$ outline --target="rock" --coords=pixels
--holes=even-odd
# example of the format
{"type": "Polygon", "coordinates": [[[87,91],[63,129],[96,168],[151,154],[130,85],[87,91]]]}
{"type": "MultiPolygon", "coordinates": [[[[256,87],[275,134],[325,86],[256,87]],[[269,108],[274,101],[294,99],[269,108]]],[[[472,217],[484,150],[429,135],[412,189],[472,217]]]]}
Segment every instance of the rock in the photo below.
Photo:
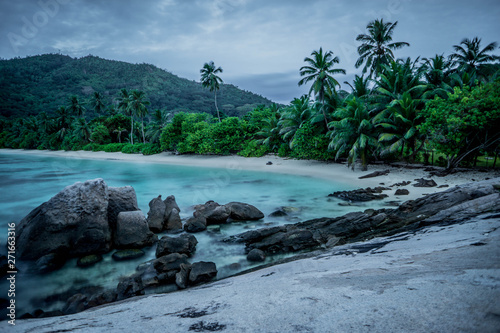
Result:
{"type": "Polygon", "coordinates": [[[381,191],[389,190],[389,188],[379,186],[374,188],[373,189],[369,187],[365,189],[360,189],[348,191],[338,191],[328,195],[329,196],[336,197],[343,200],[357,202],[362,202],[374,200],[380,200],[389,196],[385,194],[379,194],[383,192],[381,191]]]}
{"type": "Polygon", "coordinates": [[[335,246],[339,243],[341,239],[338,237],[334,236],[330,236],[325,244],[327,248],[331,248],[335,246]]]}
{"type": "Polygon", "coordinates": [[[229,217],[231,212],[229,207],[225,205],[223,206],[213,201],[209,201],[204,204],[195,206],[195,212],[192,214],[196,217],[205,217],[207,225],[214,224],[226,223],[226,222],[229,217]]]}
{"type": "Polygon", "coordinates": [[[141,277],[138,275],[134,275],[126,278],[119,282],[116,290],[117,294],[117,300],[121,300],[135,296],[144,295],[144,288],[141,277]]]}
{"type": "Polygon", "coordinates": [[[274,164],[270,161],[269,161],[265,164],[268,165],[272,165],[274,164]]]}
{"type": "Polygon", "coordinates": [[[176,209],[178,208],[173,208],[167,219],[165,223],[164,229],[170,231],[177,231],[182,230],[182,223],[179,210],[176,209]]]}
{"type": "Polygon", "coordinates": [[[50,253],[41,257],[37,260],[35,265],[36,265],[38,271],[44,273],[50,272],[58,269],[62,267],[64,264],[67,258],[64,256],[60,254],[54,253],[50,253]]]}
{"type": "Polygon", "coordinates": [[[389,187],[400,186],[406,186],[410,184],[412,182],[410,181],[402,181],[404,182],[396,183],[394,184],[389,187]]]}
{"type": "Polygon", "coordinates": [[[192,217],[187,220],[184,226],[185,231],[193,233],[202,231],[206,230],[207,226],[207,223],[205,217],[201,216],[197,216],[199,217],[192,217]]]}
{"type": "Polygon", "coordinates": [[[444,184],[437,187],[438,188],[447,188],[450,186],[448,184],[444,184]]]}
{"type": "Polygon", "coordinates": [[[358,179],[363,179],[375,177],[386,175],[388,175],[390,172],[390,170],[386,170],[384,171],[376,171],[366,175],[358,177],[358,179]]]}
{"type": "Polygon", "coordinates": [[[122,212],[132,211],[136,211],[140,210],[138,206],[136,194],[134,189],[130,186],[125,186],[123,187],[109,187],[108,190],[109,197],[108,212],[108,219],[110,227],[114,232],[119,213],[122,212]]]}
{"type": "Polygon", "coordinates": [[[88,307],[93,307],[101,305],[110,303],[116,301],[117,297],[117,293],[116,290],[109,290],[103,292],[97,293],[91,296],[88,301],[87,304],[88,307]]]}
{"type": "Polygon", "coordinates": [[[258,209],[254,206],[249,204],[238,202],[231,202],[225,205],[229,210],[231,219],[236,220],[258,220],[264,218],[264,214],[258,209]]]}
{"type": "Polygon", "coordinates": [[[111,231],[108,221],[108,203],[109,199],[108,188],[103,179],[94,179],[83,183],[79,182],[65,188],[48,201],[42,204],[29,213],[17,226],[16,255],[19,259],[35,260],[50,253],[60,254],[66,257],[77,257],[95,253],[107,253],[111,248],[111,231]]]}
{"type": "Polygon", "coordinates": [[[395,191],[395,195],[409,195],[409,190],[405,189],[398,189],[395,191]]]}
{"type": "Polygon", "coordinates": [[[215,263],[211,262],[206,262],[200,261],[202,262],[197,262],[192,264],[191,269],[189,275],[189,283],[193,285],[209,281],[213,279],[217,275],[217,271],[215,263]]]}
{"type": "Polygon", "coordinates": [[[149,228],[152,232],[158,233],[164,230],[164,223],[166,206],[164,202],[161,198],[161,194],[156,198],[152,199],[149,203],[149,210],[148,214],[147,221],[149,228]]]}
{"type": "Polygon", "coordinates": [[[196,246],[198,242],[195,236],[188,234],[183,234],[177,237],[164,236],[159,240],[156,251],[156,257],[158,258],[162,256],[174,253],[185,254],[190,257],[196,250],[196,246]]]}
{"type": "Polygon", "coordinates": [[[298,207],[288,206],[283,206],[279,209],[281,210],[285,213],[287,214],[291,214],[295,215],[300,213],[302,209],[298,207]]]}
{"type": "Polygon", "coordinates": [[[415,179],[415,180],[417,183],[412,186],[416,187],[433,187],[437,186],[436,182],[433,180],[431,179],[427,180],[422,178],[420,179],[415,179]]]}
{"type": "Polygon", "coordinates": [[[83,257],[79,258],[77,261],[77,266],[82,267],[88,267],[93,265],[103,260],[103,259],[102,255],[98,254],[93,254],[83,257]]]}
{"type": "Polygon", "coordinates": [[[67,315],[76,313],[84,311],[87,307],[87,296],[82,294],[75,294],[67,300],[66,304],[63,309],[62,312],[67,315]]]}
{"type": "Polygon", "coordinates": [[[184,264],[189,265],[188,259],[187,255],[183,254],[173,253],[159,258],[152,261],[152,267],[156,270],[159,281],[163,283],[171,283],[175,282],[176,274],[181,271],[181,265],[184,264]]]}
{"type": "Polygon", "coordinates": [[[189,274],[191,269],[191,265],[189,264],[181,264],[180,267],[180,271],[176,273],[175,278],[175,282],[179,289],[184,289],[187,287],[189,279],[189,274]]]}
{"type": "Polygon", "coordinates": [[[168,217],[174,208],[179,212],[181,211],[181,210],[176,202],[175,196],[173,195],[169,195],[164,201],[166,208],[165,215],[167,219],[168,217]]]}
{"type": "Polygon", "coordinates": [[[140,248],[151,245],[159,238],[150,230],[146,219],[141,210],[131,211],[121,212],[118,214],[114,240],[114,244],[116,248],[140,248]]]}
{"type": "Polygon", "coordinates": [[[131,260],[134,259],[138,258],[146,254],[143,251],[139,249],[125,249],[123,250],[117,251],[113,253],[112,258],[117,261],[131,260]]]}
{"type": "Polygon", "coordinates": [[[277,210],[273,212],[268,216],[271,217],[280,217],[287,216],[288,214],[282,210],[277,210]]]}
{"type": "Polygon", "coordinates": [[[248,261],[257,262],[261,262],[265,260],[266,256],[264,251],[257,249],[253,249],[248,253],[247,258],[248,261]]]}

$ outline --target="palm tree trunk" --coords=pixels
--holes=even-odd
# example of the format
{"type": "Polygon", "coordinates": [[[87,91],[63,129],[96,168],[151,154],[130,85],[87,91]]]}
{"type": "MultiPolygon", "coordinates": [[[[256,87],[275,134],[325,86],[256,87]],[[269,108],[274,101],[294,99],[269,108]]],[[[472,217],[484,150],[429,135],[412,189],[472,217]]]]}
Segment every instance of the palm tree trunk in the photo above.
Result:
{"type": "Polygon", "coordinates": [[[367,171],[368,170],[367,165],[366,148],[363,148],[361,152],[361,158],[362,166],[361,170],[363,171],[367,171]]]}
{"type": "Polygon", "coordinates": [[[141,129],[143,138],[143,142],[144,144],[146,143],[145,140],[144,128],[143,124],[144,126],[143,121],[143,117],[141,117],[141,129]]]}
{"type": "Polygon", "coordinates": [[[133,117],[131,113],[131,125],[130,140],[132,145],[134,144],[133,141],[133,117]]]}
{"type": "Polygon", "coordinates": [[[216,92],[218,91],[214,90],[214,95],[215,105],[217,113],[217,116],[220,123],[221,121],[221,120],[218,107],[217,104],[217,96],[216,92]]]}

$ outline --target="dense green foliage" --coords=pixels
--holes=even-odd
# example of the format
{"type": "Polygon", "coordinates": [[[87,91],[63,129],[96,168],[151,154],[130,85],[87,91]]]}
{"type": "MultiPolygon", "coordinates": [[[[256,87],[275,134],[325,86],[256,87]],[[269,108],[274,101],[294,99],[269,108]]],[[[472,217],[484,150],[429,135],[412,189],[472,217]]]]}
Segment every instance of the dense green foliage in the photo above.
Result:
{"type": "MultiPolygon", "coordinates": [[[[216,113],[213,103],[213,93],[203,88],[201,84],[175,75],[149,64],[133,64],[103,59],[95,56],[76,58],[58,54],[41,55],[0,61],[0,115],[8,117],[12,116],[17,117],[32,115],[37,115],[42,112],[52,115],[59,106],[68,104],[68,96],[76,96],[86,111],[87,118],[92,115],[103,114],[105,110],[104,105],[116,106],[121,88],[142,91],[148,96],[152,109],[165,109],[175,113],[179,111],[216,113]],[[100,94],[96,102],[95,93],[100,94]]],[[[251,109],[261,104],[270,105],[271,101],[253,93],[243,91],[232,85],[222,83],[218,92],[218,98],[221,111],[230,116],[243,116],[246,110],[251,109]]]]}
{"type": "MultiPolygon", "coordinates": [[[[392,43],[392,35],[397,24],[376,19],[367,26],[368,33],[359,35],[360,45],[358,66],[365,64],[365,72],[370,71],[370,77],[356,75],[349,92],[340,89],[335,75],[344,74],[344,70],[336,67],[340,60],[330,51],[316,50],[304,59],[305,65],[298,70],[301,77],[298,85],[311,84],[309,94],[295,99],[287,106],[264,103],[234,117],[216,114],[212,102],[217,103],[218,89],[222,101],[229,88],[215,75],[223,71],[212,63],[206,63],[201,72],[206,91],[199,85],[192,91],[200,101],[210,100],[211,108],[174,108],[156,103],[163,94],[150,89],[161,81],[147,81],[146,85],[115,85],[111,103],[107,89],[89,94],[90,100],[75,92],[67,95],[54,110],[20,118],[0,118],[0,147],[39,149],[60,149],[152,154],[168,151],[184,154],[238,154],[245,157],[260,156],[270,153],[283,157],[324,160],[344,160],[353,168],[359,161],[363,170],[373,160],[420,162],[428,163],[429,157],[450,168],[463,164],[474,164],[479,155],[497,156],[500,146],[500,66],[495,55],[496,43],[481,47],[479,38],[465,39],[453,48],[457,52],[446,57],[442,55],[421,59],[395,59],[393,51],[408,44],[404,42],[392,43]]],[[[124,74],[143,78],[158,75],[158,71],[170,75],[149,65],[125,65],[133,72],[124,74]]],[[[75,69],[86,61],[102,62],[99,58],[89,57],[76,60],[62,58],[76,62],[75,69]]],[[[125,63],[115,62],[117,69],[125,63]]]]}

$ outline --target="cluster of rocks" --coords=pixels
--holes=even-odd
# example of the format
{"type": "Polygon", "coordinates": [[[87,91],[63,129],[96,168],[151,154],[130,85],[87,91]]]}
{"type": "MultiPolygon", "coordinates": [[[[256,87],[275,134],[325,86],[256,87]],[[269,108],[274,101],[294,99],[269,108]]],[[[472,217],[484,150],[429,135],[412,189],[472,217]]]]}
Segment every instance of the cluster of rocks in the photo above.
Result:
{"type": "Polygon", "coordinates": [[[389,196],[381,192],[391,189],[384,187],[379,186],[372,189],[370,187],[363,189],[359,189],[347,191],[338,191],[328,195],[330,197],[336,197],[343,200],[353,202],[362,202],[374,200],[380,200],[389,196]]]}
{"type": "Polygon", "coordinates": [[[391,235],[397,232],[412,230],[425,226],[440,223],[451,223],[463,221],[487,212],[500,213],[500,178],[493,179],[457,186],[442,192],[434,193],[418,199],[405,202],[395,209],[369,209],[362,212],[355,212],[333,218],[320,218],[298,223],[254,230],[224,239],[227,242],[244,243],[248,252],[258,249],[266,254],[283,253],[305,250],[311,250],[322,247],[329,247],[334,245],[366,240],[375,237],[391,235]]]}

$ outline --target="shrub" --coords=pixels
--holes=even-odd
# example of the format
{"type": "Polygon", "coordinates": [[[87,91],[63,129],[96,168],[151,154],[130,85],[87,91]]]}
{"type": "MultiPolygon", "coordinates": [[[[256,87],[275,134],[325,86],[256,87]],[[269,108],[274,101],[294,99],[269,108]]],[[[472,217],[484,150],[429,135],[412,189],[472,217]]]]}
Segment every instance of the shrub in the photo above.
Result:
{"type": "Polygon", "coordinates": [[[142,154],[145,155],[151,155],[161,153],[162,151],[161,147],[157,144],[147,143],[148,144],[144,144],[144,146],[142,150],[142,154]]]}
{"type": "Polygon", "coordinates": [[[103,151],[108,152],[121,152],[124,146],[128,144],[125,143],[111,143],[103,146],[103,151]]]}
{"type": "Polygon", "coordinates": [[[132,145],[133,144],[125,144],[122,149],[122,153],[130,154],[134,154],[141,153],[144,147],[144,144],[140,143],[132,145]]]}
{"type": "Polygon", "coordinates": [[[256,140],[251,140],[253,141],[248,142],[245,148],[239,152],[238,151],[238,155],[245,157],[259,157],[263,156],[269,152],[269,148],[263,144],[259,144],[256,140]]]}

